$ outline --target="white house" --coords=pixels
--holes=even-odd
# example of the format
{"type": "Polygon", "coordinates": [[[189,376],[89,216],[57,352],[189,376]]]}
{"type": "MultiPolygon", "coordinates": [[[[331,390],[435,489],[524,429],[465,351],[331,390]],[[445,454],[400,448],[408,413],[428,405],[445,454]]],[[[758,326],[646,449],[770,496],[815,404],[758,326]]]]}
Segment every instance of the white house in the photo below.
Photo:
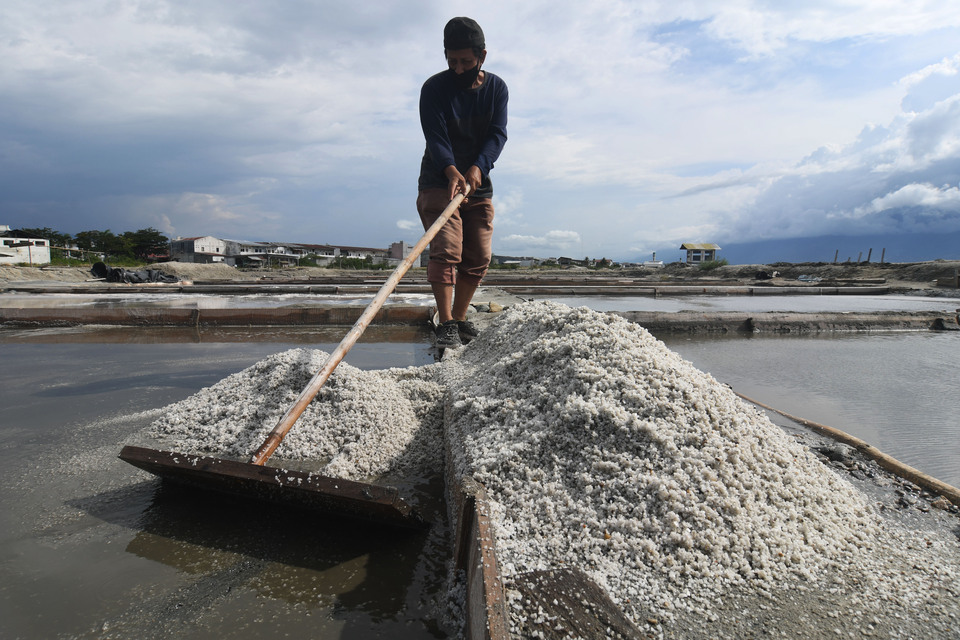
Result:
{"type": "Polygon", "coordinates": [[[170,257],[174,261],[200,263],[223,263],[238,267],[261,266],[296,266],[302,258],[313,257],[317,266],[329,265],[341,257],[369,260],[376,264],[390,264],[392,252],[407,256],[412,247],[404,243],[394,243],[389,250],[373,248],[297,243],[256,242],[216,238],[212,236],[202,237],[178,238],[170,242],[170,257]]]}
{"type": "Polygon", "coordinates": [[[24,264],[35,266],[50,264],[51,260],[50,247],[50,240],[26,236],[16,231],[12,231],[8,225],[0,225],[0,265],[11,265],[24,264]]]}
{"type": "Polygon", "coordinates": [[[211,236],[181,238],[171,241],[171,259],[175,261],[194,263],[211,263],[224,262],[227,252],[227,245],[225,241],[211,236]]]}

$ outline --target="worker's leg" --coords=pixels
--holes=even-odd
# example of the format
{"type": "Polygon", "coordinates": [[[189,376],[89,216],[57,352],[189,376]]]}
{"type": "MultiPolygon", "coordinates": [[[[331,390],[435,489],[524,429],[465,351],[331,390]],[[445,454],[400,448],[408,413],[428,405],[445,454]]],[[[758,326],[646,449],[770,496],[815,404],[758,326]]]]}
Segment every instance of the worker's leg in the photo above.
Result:
{"type": "Polygon", "coordinates": [[[472,281],[466,278],[458,278],[455,287],[451,315],[452,318],[461,321],[466,319],[467,311],[475,293],[479,285],[479,281],[472,281]]]}
{"type": "Polygon", "coordinates": [[[460,215],[462,222],[462,245],[461,259],[457,269],[455,292],[452,315],[456,320],[464,320],[471,301],[490,264],[492,253],[492,239],[494,211],[491,198],[469,198],[467,202],[460,207],[460,215]]]}
{"type": "MultiPolygon", "coordinates": [[[[454,295],[454,284],[457,279],[456,269],[461,259],[463,236],[462,221],[458,211],[454,212],[450,219],[440,230],[430,243],[427,276],[434,294],[440,322],[451,321],[454,295]]],[[[424,229],[429,229],[438,218],[449,203],[446,189],[425,189],[418,194],[417,206],[424,229]]]]}
{"type": "MultiPolygon", "coordinates": [[[[431,287],[434,295],[437,307],[439,320],[440,323],[450,321],[453,317],[454,286],[442,283],[431,283],[431,287]]],[[[456,288],[459,290],[459,283],[456,288]]]]}

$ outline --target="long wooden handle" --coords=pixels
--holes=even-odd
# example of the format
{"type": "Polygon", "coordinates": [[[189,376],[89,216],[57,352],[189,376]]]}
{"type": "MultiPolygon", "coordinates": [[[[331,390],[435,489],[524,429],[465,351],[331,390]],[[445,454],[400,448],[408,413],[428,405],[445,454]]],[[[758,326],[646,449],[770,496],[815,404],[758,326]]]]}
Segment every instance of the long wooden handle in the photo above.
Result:
{"type": "Polygon", "coordinates": [[[263,466],[322,387],[350,349],[357,341],[393,291],[402,277],[459,206],[468,193],[461,193],[454,197],[435,222],[412,249],[410,254],[400,263],[350,330],[301,393],[294,405],[286,412],[251,459],[251,463],[263,466]]]}

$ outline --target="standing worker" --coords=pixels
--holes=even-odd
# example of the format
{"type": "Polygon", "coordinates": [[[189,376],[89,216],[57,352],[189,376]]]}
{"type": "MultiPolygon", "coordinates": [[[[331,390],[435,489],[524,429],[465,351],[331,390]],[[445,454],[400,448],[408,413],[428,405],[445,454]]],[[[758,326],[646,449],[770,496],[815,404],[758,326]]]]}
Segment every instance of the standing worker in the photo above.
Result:
{"type": "Polygon", "coordinates": [[[426,143],[419,179],[417,208],[425,230],[431,226],[454,197],[469,188],[469,194],[431,242],[427,272],[438,309],[439,323],[436,329],[436,346],[442,348],[457,347],[478,334],[476,327],[466,319],[467,309],[490,263],[494,212],[489,174],[506,143],[508,89],[503,80],[490,72],[481,70],[486,54],[484,35],[479,25],[470,18],[459,17],[449,20],[444,29],[444,50],[448,69],[429,78],[422,87],[419,106],[421,123],[426,143]]]}

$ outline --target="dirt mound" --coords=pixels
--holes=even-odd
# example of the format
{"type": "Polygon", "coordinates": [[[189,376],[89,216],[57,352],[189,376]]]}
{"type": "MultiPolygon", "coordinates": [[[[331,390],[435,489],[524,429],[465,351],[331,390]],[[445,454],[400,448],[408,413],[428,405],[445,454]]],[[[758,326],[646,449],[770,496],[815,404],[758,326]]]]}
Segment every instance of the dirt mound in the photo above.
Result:
{"type": "MultiPolygon", "coordinates": [[[[291,267],[279,269],[257,269],[251,270],[239,269],[222,263],[214,264],[203,264],[172,262],[155,264],[151,267],[176,276],[182,280],[197,281],[236,280],[245,281],[263,281],[304,280],[336,277],[342,273],[340,270],[317,267],[291,267]]],[[[368,272],[372,274],[378,274],[381,272],[368,272]]],[[[359,272],[351,271],[354,275],[359,272]]]]}
{"type": "Polygon", "coordinates": [[[0,266],[0,282],[32,282],[36,281],[51,282],[81,282],[93,278],[88,266],[84,268],[68,267],[34,267],[0,266]]]}
{"type": "Polygon", "coordinates": [[[821,281],[852,280],[885,280],[889,285],[911,288],[922,288],[935,287],[937,279],[953,275],[960,266],[960,261],[937,260],[928,262],[908,263],[788,263],[741,265],[729,265],[707,270],[680,263],[673,263],[655,272],[660,278],[679,281],[696,280],[729,280],[754,281],[761,272],[773,277],[774,273],[782,281],[794,281],[802,278],[817,279],[821,281]]]}
{"type": "MultiPolygon", "coordinates": [[[[153,269],[172,275],[184,281],[229,281],[233,280],[248,281],[304,279],[337,277],[341,271],[315,267],[298,267],[282,269],[258,270],[243,270],[220,263],[216,264],[206,264],[171,262],[153,264],[143,267],[125,267],[130,270],[153,269]]],[[[69,267],[65,266],[30,267],[12,266],[0,266],[0,282],[57,282],[74,283],[95,279],[88,266],[69,267]]]]}
{"type": "Polygon", "coordinates": [[[222,263],[212,264],[204,264],[173,262],[154,264],[153,268],[175,276],[182,280],[192,281],[197,280],[224,280],[247,279],[243,276],[243,272],[236,268],[222,263]]]}
{"type": "MultiPolygon", "coordinates": [[[[936,289],[936,279],[952,276],[960,266],[960,261],[937,260],[928,262],[908,263],[780,263],[769,265],[729,265],[708,270],[680,263],[672,263],[661,269],[607,270],[563,270],[547,271],[534,269],[511,272],[524,278],[581,277],[587,280],[628,277],[654,280],[660,282],[670,281],[739,280],[745,282],[756,282],[758,273],[779,274],[780,281],[795,281],[802,276],[824,281],[882,279],[889,285],[910,289],[936,289]]],[[[262,270],[243,270],[223,264],[204,264],[168,262],[148,266],[187,281],[271,281],[325,279],[343,277],[356,277],[360,274],[369,274],[370,278],[386,277],[387,272],[342,271],[317,267],[298,267],[262,270]]],[[[94,278],[87,267],[15,267],[1,266],[0,271],[0,282],[81,282],[94,278]]]]}

